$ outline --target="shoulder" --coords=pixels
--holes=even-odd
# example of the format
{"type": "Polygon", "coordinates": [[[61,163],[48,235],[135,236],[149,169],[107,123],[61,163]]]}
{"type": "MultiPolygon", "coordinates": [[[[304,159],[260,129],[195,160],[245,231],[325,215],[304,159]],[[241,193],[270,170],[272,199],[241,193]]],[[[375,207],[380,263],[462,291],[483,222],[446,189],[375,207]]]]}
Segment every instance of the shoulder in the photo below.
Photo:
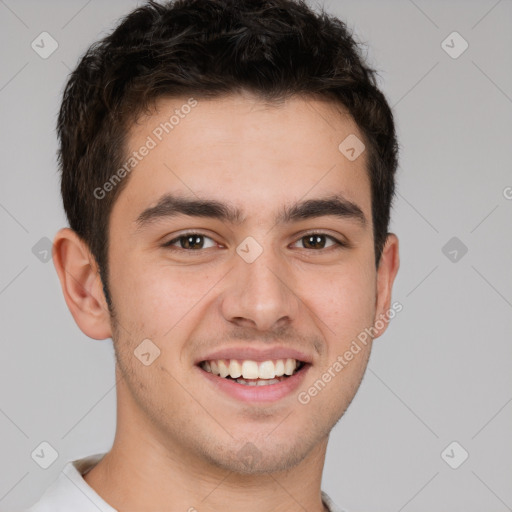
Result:
{"type": "Polygon", "coordinates": [[[104,454],[95,454],[85,458],[66,463],[58,477],[46,490],[37,502],[21,512],[68,512],[72,510],[75,512],[117,512],[112,508],[83,480],[83,474],[100,460],[104,454]]]}
{"type": "Polygon", "coordinates": [[[334,502],[325,491],[321,491],[322,500],[327,508],[329,512],[354,512],[347,509],[341,508],[334,503],[334,502]]]}

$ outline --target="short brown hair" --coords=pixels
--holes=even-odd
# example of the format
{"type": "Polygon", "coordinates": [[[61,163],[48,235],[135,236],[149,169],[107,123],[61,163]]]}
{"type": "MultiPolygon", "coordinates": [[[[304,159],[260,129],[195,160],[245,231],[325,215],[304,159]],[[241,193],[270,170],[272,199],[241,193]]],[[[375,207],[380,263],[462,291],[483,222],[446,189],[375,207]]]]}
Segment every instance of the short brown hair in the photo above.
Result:
{"type": "Polygon", "coordinates": [[[59,140],[58,160],[61,173],[61,190],[64,207],[70,226],[87,244],[98,265],[107,302],[112,307],[108,286],[108,223],[113,204],[129,179],[124,179],[100,200],[92,192],[106,182],[125,160],[127,136],[130,125],[161,97],[190,96],[197,98],[214,98],[246,90],[267,101],[278,101],[296,94],[322,97],[343,104],[354,119],[363,135],[368,157],[368,170],[371,186],[375,257],[377,267],[387,237],[398,151],[392,112],[384,96],[377,87],[376,72],[366,65],[357,44],[342,21],[321,11],[318,15],[302,0],[178,0],[161,4],[151,0],[124,17],[112,33],[90,47],[70,76],[65,88],[57,124],[59,140]]]}

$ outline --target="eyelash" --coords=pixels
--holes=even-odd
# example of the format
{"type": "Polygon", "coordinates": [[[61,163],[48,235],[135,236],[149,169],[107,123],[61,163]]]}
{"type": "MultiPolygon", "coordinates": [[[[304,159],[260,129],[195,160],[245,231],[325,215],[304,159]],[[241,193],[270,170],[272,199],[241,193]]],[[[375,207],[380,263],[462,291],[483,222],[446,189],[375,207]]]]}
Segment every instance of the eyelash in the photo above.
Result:
{"type": "MultiPolygon", "coordinates": [[[[180,247],[174,247],[173,244],[179,242],[180,239],[194,235],[199,236],[213,240],[212,238],[207,235],[200,232],[190,231],[191,232],[186,232],[163,244],[162,247],[172,251],[182,251],[194,253],[200,253],[207,249],[187,249],[180,247]]],[[[350,245],[332,236],[320,231],[312,231],[304,234],[296,240],[298,241],[306,237],[316,235],[320,235],[332,240],[335,245],[326,248],[322,248],[317,250],[304,248],[304,250],[319,252],[324,252],[330,249],[339,249],[346,248],[350,245]]]]}

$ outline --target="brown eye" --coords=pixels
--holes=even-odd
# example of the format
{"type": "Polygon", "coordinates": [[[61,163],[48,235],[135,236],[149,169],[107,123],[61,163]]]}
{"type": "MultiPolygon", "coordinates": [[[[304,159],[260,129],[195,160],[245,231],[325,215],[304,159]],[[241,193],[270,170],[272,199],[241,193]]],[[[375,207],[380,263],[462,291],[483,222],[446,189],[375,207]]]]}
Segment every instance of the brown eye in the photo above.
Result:
{"type": "Polygon", "coordinates": [[[215,242],[211,238],[199,233],[185,233],[163,244],[163,247],[171,248],[171,249],[196,250],[207,248],[205,245],[206,238],[212,242],[208,247],[215,247],[215,242]],[[175,245],[179,242],[179,246],[175,245]]]}
{"type": "Polygon", "coordinates": [[[344,244],[335,238],[329,235],[318,233],[312,233],[304,236],[299,239],[298,242],[302,242],[304,248],[309,249],[322,249],[336,245],[343,246],[344,244]],[[332,242],[330,245],[326,245],[329,240],[332,242]]]}
{"type": "Polygon", "coordinates": [[[318,235],[314,234],[315,235],[308,235],[302,238],[305,247],[308,248],[324,248],[325,246],[326,241],[326,237],[322,235],[318,235]]]}

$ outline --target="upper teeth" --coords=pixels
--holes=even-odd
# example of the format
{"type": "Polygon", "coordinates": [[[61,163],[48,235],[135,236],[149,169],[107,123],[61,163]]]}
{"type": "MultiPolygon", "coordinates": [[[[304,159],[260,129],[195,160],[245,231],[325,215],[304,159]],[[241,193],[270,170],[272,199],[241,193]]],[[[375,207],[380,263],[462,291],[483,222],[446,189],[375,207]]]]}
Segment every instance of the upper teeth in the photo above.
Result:
{"type": "Polygon", "coordinates": [[[270,379],[285,375],[292,375],[300,362],[294,359],[288,359],[270,360],[259,362],[248,360],[239,361],[234,359],[228,360],[221,359],[217,360],[204,361],[201,365],[203,369],[214,374],[223,377],[229,376],[235,379],[242,376],[245,379],[270,379]]]}

